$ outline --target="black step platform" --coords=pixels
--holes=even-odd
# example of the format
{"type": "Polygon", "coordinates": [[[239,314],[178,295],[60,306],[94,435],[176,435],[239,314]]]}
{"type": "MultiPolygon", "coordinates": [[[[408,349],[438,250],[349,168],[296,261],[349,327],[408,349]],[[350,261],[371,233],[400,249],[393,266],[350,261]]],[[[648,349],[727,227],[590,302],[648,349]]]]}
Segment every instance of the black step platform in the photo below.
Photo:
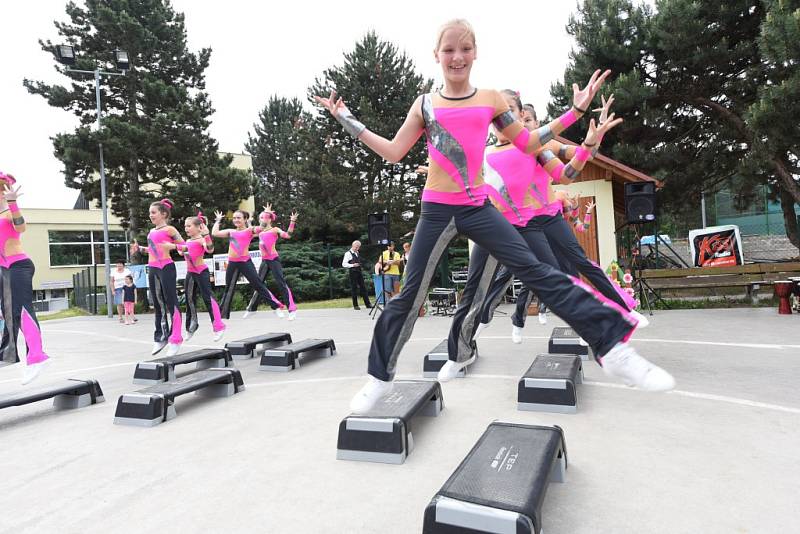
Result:
{"type": "Polygon", "coordinates": [[[259,370],[266,371],[289,371],[299,366],[301,356],[305,359],[311,358],[317,356],[332,356],[336,354],[336,348],[333,339],[306,339],[304,340],[274,348],[266,348],[258,352],[261,356],[259,370]]]}
{"type": "Polygon", "coordinates": [[[227,348],[210,348],[201,349],[181,354],[138,363],[135,370],[133,384],[151,385],[163,382],[175,381],[175,366],[187,364],[196,363],[196,369],[227,367],[232,366],[232,358],[227,348]]]}
{"type": "Polygon", "coordinates": [[[240,371],[234,368],[212,368],[191,373],[176,380],[157,385],[128,394],[124,394],[119,398],[113,423],[140,426],[154,426],[175,417],[176,413],[174,406],[175,397],[192,392],[207,397],[221,397],[230,396],[243,390],[244,386],[240,371]]]}
{"type": "Polygon", "coordinates": [[[540,534],[542,527],[541,510],[549,482],[563,482],[567,465],[566,450],[563,432],[559,427],[538,426],[493,422],[487,429],[467,456],[427,506],[424,516],[423,534],[489,533],[500,534],[540,534]]]}
{"type": "MultiPolygon", "coordinates": [[[[423,363],[423,376],[427,378],[436,378],[439,372],[449,358],[448,353],[448,340],[446,339],[425,355],[423,363]]],[[[464,377],[469,366],[461,369],[456,376],[458,379],[464,377]]],[[[473,340],[473,351],[477,356],[477,345],[473,340]]]]}
{"type": "Polygon", "coordinates": [[[226,347],[229,351],[233,359],[237,360],[257,357],[256,350],[259,346],[262,348],[270,348],[292,343],[292,338],[290,333],[268,333],[226,343],[226,347]]]}
{"type": "Polygon", "coordinates": [[[88,379],[66,379],[35,387],[30,387],[14,393],[0,395],[0,409],[15,406],[20,406],[52,398],[54,399],[54,407],[58,409],[70,409],[79,408],[104,401],[103,393],[99,384],[96,380],[88,379]]]}
{"type": "Polygon", "coordinates": [[[441,385],[435,381],[395,381],[393,392],[380,401],[369,413],[361,415],[350,415],[340,422],[337,449],[337,459],[398,464],[402,464],[413,448],[412,421],[416,416],[438,416],[443,408],[441,385]]]}
{"type": "Polygon", "coordinates": [[[548,345],[548,352],[552,354],[561,354],[580,355],[582,360],[589,360],[589,347],[579,343],[580,337],[571,327],[554,327],[548,345]]]}
{"type": "Polygon", "coordinates": [[[518,383],[518,410],[541,411],[560,413],[577,413],[577,401],[576,384],[582,383],[583,379],[582,361],[579,355],[565,355],[539,354],[518,383]]]}

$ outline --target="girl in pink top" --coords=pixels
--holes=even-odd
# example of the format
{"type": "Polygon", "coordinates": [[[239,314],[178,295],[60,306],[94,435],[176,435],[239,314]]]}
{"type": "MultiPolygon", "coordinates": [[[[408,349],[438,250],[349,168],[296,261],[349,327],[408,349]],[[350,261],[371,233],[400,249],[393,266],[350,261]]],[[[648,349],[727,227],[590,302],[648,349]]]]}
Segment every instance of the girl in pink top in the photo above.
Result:
{"type": "MultiPolygon", "coordinates": [[[[390,393],[399,353],[411,334],[439,258],[457,233],[463,233],[485,248],[526,285],[533,290],[592,345],[608,372],[647,389],[670,389],[674,383],[672,377],[643,359],[626,342],[635,326],[616,310],[605,306],[571,278],[538,261],[519,234],[491,204],[487,204],[482,169],[483,155],[488,129],[492,124],[521,151],[533,153],[583,115],[609,73],[595,72],[585,88],[574,87],[574,106],[556,120],[530,133],[515,117],[498,91],[474,88],[469,80],[477,48],[474,31],[465,20],[453,20],[443,26],[437,38],[434,56],[442,68],[444,87],[439,91],[417,97],[398,133],[390,141],[371,131],[354,117],[334,90],[327,99],[317,96],[316,100],[340,122],[348,133],[391,162],[400,162],[425,131],[429,156],[429,171],[422,197],[422,208],[403,289],[385,308],[375,326],[368,364],[369,380],[351,401],[351,411],[365,414],[384,396],[390,393]]],[[[456,362],[456,351],[450,351],[444,378],[454,377],[470,361],[456,362]]]]}
{"type": "Polygon", "coordinates": [[[27,346],[26,364],[23,368],[22,384],[27,384],[37,377],[49,361],[49,357],[43,350],[42,336],[32,303],[33,299],[32,282],[36,267],[23,250],[20,237],[26,229],[25,220],[17,203],[20,186],[15,187],[16,179],[11,175],[0,172],[0,296],[2,296],[2,308],[5,325],[0,346],[0,367],[18,362],[18,334],[21,329],[27,346]]]}
{"type": "Polygon", "coordinates": [[[211,232],[214,237],[229,238],[228,260],[226,270],[226,290],[223,299],[221,314],[224,319],[230,319],[230,308],[236,289],[236,283],[240,276],[244,276],[257,293],[275,310],[279,317],[285,317],[285,306],[274,297],[258,276],[249,253],[249,246],[254,236],[261,233],[261,226],[250,226],[250,214],[242,210],[238,210],[233,213],[232,221],[234,225],[233,229],[219,230],[223,215],[220,211],[215,211],[215,222],[211,232]]]}
{"type": "Polygon", "coordinates": [[[221,317],[220,307],[214,298],[210,278],[209,270],[204,260],[205,253],[213,253],[214,247],[206,221],[202,213],[198,212],[197,216],[186,218],[184,227],[188,240],[182,243],[168,245],[168,247],[176,249],[185,259],[187,267],[185,286],[187,313],[186,329],[187,333],[186,340],[190,339],[199,328],[196,303],[199,291],[210,317],[215,341],[219,341],[223,336],[226,327],[221,317]]]}
{"type": "Polygon", "coordinates": [[[176,281],[177,275],[175,266],[170,254],[173,245],[184,241],[177,229],[170,225],[169,221],[174,204],[171,200],[165,198],[150,205],[149,218],[154,227],[147,235],[147,247],[142,247],[136,242],[132,242],[132,252],[141,252],[148,255],[148,286],[153,302],[155,313],[155,327],[152,354],[156,354],[168,345],[167,356],[173,356],[177,353],[183,341],[182,334],[183,323],[178,302],[176,281]]]}
{"type": "MultiPolygon", "coordinates": [[[[259,235],[259,246],[261,254],[261,264],[258,271],[259,278],[266,284],[267,275],[271,272],[284,298],[284,302],[288,304],[288,320],[294,320],[297,308],[292,293],[285,280],[281,263],[275,245],[278,238],[289,239],[295,228],[298,216],[297,212],[293,212],[290,217],[290,223],[286,231],[271,225],[278,218],[269,203],[259,215],[259,221],[261,225],[261,231],[259,235]]],[[[260,295],[255,290],[245,312],[244,317],[257,311],[260,295]]]]}

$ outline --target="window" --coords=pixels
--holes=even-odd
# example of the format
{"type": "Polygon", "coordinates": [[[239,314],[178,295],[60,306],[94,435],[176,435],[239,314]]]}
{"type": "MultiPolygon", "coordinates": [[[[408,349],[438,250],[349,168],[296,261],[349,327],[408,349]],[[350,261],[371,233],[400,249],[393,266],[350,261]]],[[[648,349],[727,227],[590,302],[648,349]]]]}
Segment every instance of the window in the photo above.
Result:
{"type": "MultiPolygon", "coordinates": [[[[50,267],[67,266],[85,266],[104,263],[104,242],[102,229],[93,231],[48,231],[50,262],[50,267]]],[[[125,232],[109,232],[109,239],[110,259],[112,263],[121,258],[128,260],[128,254],[127,238],[125,232]]]]}

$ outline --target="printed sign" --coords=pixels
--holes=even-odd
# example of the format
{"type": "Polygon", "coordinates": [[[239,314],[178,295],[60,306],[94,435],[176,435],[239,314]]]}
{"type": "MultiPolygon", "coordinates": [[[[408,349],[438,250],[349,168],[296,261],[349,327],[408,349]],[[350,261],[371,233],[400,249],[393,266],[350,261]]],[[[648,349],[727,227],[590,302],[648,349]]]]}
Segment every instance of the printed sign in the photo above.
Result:
{"type": "Polygon", "coordinates": [[[689,243],[694,265],[698,267],[713,267],[742,265],[744,262],[743,258],[740,232],[737,225],[725,225],[689,231],[689,243]]]}

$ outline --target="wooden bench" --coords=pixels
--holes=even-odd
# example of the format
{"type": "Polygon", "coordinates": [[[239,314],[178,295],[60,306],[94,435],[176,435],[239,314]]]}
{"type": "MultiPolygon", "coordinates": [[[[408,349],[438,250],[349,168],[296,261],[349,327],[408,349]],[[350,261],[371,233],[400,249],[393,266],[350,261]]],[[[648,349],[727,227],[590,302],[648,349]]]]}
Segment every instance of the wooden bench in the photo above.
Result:
{"type": "Polygon", "coordinates": [[[748,297],[753,303],[757,303],[759,290],[765,285],[770,285],[775,281],[786,279],[793,276],[800,276],[800,262],[785,262],[781,263],[762,263],[728,267],[710,267],[679,269],[652,269],[642,271],[642,277],[652,289],[660,295],[663,290],[680,289],[710,289],[738,287],[745,288],[748,297]]]}

